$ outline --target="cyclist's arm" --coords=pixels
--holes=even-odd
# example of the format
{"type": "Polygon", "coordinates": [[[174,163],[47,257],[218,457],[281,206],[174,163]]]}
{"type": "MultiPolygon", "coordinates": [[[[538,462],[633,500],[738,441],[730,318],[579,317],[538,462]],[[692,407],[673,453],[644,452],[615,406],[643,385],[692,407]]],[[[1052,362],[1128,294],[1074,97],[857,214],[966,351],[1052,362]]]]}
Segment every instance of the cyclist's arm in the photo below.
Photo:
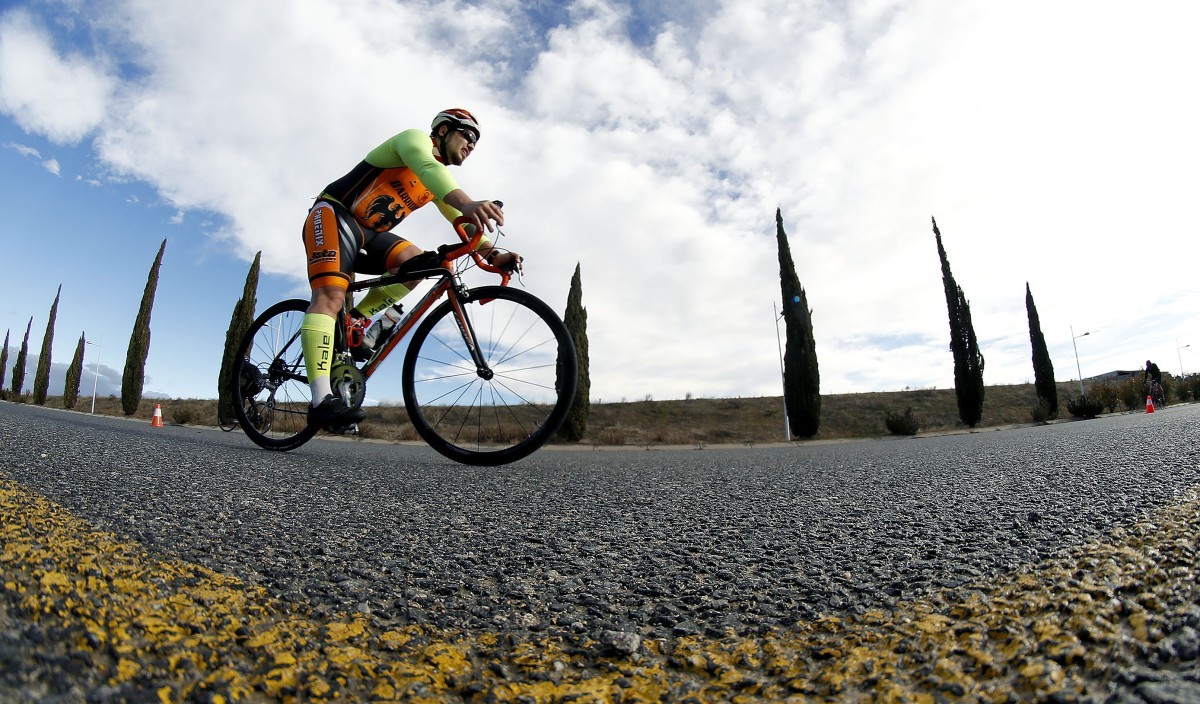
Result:
{"type": "MultiPolygon", "coordinates": [[[[475,249],[490,264],[509,271],[519,270],[523,258],[515,252],[503,252],[494,248],[493,244],[485,234],[475,249]]],[[[448,196],[448,200],[463,203],[464,208],[477,208],[476,212],[482,215],[486,212],[485,225],[491,230],[490,220],[495,220],[498,226],[503,224],[503,213],[501,207],[495,201],[471,201],[465,192],[460,189],[448,196]]],[[[460,210],[438,200],[434,202],[446,218],[452,222],[462,214],[460,210]]],[[[477,225],[466,225],[468,235],[474,235],[477,225]]]]}
{"type": "MultiPolygon", "coordinates": [[[[466,217],[470,223],[467,229],[470,234],[474,234],[477,228],[482,228],[488,231],[494,230],[493,220],[496,226],[503,225],[503,211],[494,201],[474,201],[461,189],[452,190],[444,199],[439,199],[435,201],[439,209],[448,220],[452,222],[460,216],[466,217]]],[[[490,241],[485,234],[480,243],[478,250],[483,251],[485,245],[490,245],[490,241]]]]}
{"type": "MultiPolygon", "coordinates": [[[[498,225],[503,225],[503,213],[492,201],[474,201],[460,188],[447,167],[435,158],[433,144],[428,134],[416,129],[409,129],[396,135],[367,154],[366,161],[371,165],[386,168],[408,166],[434,196],[437,207],[450,222],[465,215],[474,227],[481,227],[489,231],[493,229],[490,221],[495,220],[498,225]]],[[[479,248],[482,252],[485,243],[489,242],[485,234],[479,248]]]]}

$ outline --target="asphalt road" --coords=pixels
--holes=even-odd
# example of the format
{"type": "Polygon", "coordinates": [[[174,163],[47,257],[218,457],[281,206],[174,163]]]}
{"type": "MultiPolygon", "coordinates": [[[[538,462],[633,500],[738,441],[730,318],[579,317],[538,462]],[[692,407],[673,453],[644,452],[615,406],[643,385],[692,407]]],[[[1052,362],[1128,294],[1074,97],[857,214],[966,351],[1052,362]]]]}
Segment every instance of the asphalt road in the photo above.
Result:
{"type": "MultiPolygon", "coordinates": [[[[0,476],[64,509],[87,525],[148,550],[143,560],[181,561],[232,578],[284,609],[318,620],[358,618],[376,629],[419,629],[480,643],[501,634],[517,641],[564,644],[553,668],[575,667],[569,649],[605,645],[577,668],[594,678],[598,661],[611,656],[670,660],[682,643],[758,643],[805,631],[831,617],[850,624],[956,595],[1004,587],[1097,543],[1113,544],[1157,513],[1193,500],[1200,478],[1200,406],[1190,405],[1079,422],[953,435],[769,448],[711,448],[699,450],[544,450],[515,465],[494,469],[458,466],[423,447],[318,439],[292,453],[263,452],[239,434],[192,427],[151,428],[148,423],[0,403],[0,476]]],[[[1151,658],[1154,644],[1200,625],[1183,616],[1163,623],[1168,632],[1119,663],[1125,670],[1081,671],[1074,692],[1081,697],[1155,701],[1148,683],[1188,693],[1196,657],[1151,658]]],[[[463,698],[501,691],[474,676],[447,683],[444,695],[463,698]]],[[[765,698],[793,676],[767,670],[740,691],[765,698]]],[[[933,671],[909,678],[957,696],[975,691],[933,671]]],[[[689,670],[689,684],[671,692],[698,691],[715,658],[689,670]]],[[[848,691],[843,685],[807,690],[792,680],[790,694],[829,697],[848,691]]],[[[126,698],[132,677],[111,679],[101,694],[126,698]]],[[[1014,692],[1067,692],[1050,678],[1048,686],[1014,692]]],[[[656,698],[630,685],[623,700],[656,698]]],[[[501,663],[498,681],[522,679],[501,663]]]]}

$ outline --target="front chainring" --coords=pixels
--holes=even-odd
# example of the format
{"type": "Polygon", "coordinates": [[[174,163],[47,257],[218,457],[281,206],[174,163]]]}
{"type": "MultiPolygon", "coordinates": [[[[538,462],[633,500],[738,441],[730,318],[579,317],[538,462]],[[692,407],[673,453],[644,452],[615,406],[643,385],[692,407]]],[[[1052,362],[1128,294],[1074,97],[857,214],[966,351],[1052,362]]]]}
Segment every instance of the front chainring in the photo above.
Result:
{"type": "Polygon", "coordinates": [[[366,385],[365,378],[362,373],[353,363],[339,361],[333,365],[330,374],[331,385],[334,396],[344,401],[348,407],[360,408],[365,398],[365,389],[366,385]]]}

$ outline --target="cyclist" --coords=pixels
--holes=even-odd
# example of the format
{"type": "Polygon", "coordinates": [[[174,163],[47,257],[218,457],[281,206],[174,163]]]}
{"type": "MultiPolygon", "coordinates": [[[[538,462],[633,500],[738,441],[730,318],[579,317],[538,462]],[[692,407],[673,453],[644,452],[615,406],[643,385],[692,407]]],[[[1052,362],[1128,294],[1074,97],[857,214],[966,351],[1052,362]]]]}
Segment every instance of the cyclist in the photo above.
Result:
{"type": "MultiPolygon", "coordinates": [[[[1162,374],[1157,364],[1152,363],[1150,360],[1146,360],[1146,365],[1144,370],[1143,379],[1144,383],[1151,381],[1156,385],[1151,387],[1153,393],[1157,394],[1158,390],[1162,388],[1162,374]]],[[[1157,395],[1155,400],[1158,400],[1157,395]]]]}
{"type": "MultiPolygon", "coordinates": [[[[479,122],[468,110],[454,108],[437,113],[428,132],[414,128],[398,133],[368,153],[358,165],[326,187],[311,208],[303,230],[312,298],[301,328],[301,341],[312,394],[309,421],[324,427],[349,425],[364,420],[366,411],[349,407],[333,397],[330,379],[336,316],[344,305],[347,288],[354,273],[377,275],[396,272],[401,265],[423,252],[419,247],[391,232],[414,211],[432,201],[449,222],[466,216],[470,232],[493,230],[504,222],[500,205],[490,200],[473,200],[458,185],[447,167],[461,165],[472,153],[480,136],[479,122]]],[[[346,332],[355,357],[370,356],[363,339],[372,319],[407,294],[416,281],[372,289],[352,309],[346,332]]],[[[491,265],[514,270],[522,260],[515,252],[499,252],[485,235],[477,249],[491,265]]]]}

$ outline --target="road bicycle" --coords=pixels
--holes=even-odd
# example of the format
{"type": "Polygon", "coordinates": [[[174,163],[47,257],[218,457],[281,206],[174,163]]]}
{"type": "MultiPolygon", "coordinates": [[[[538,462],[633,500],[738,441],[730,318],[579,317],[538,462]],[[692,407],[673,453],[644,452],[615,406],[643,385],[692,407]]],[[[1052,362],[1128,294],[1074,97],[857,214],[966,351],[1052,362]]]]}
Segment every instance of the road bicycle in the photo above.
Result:
{"type": "Polygon", "coordinates": [[[1156,407],[1165,407],[1167,403],[1164,387],[1158,382],[1152,379],[1147,379],[1146,383],[1148,394],[1156,407]]]}
{"type": "MultiPolygon", "coordinates": [[[[468,235],[462,217],[453,223],[460,240],[410,258],[397,273],[351,284],[336,325],[331,380],[334,395],[349,407],[362,407],[367,382],[402,341],[407,343],[402,370],[402,392],[407,413],[418,435],[436,451],[453,460],[470,465],[495,466],[522,459],[541,447],[560,428],[574,398],[577,382],[577,360],[571,337],[563,321],[548,305],[527,291],[509,287],[510,273],[489,264],[475,251],[483,234],[468,235]],[[386,338],[381,336],[368,360],[355,362],[348,344],[346,323],[354,292],[416,280],[431,280],[432,286],[392,328],[386,338]],[[462,273],[475,267],[501,276],[500,284],[471,288],[463,283],[462,273]]],[[[299,330],[310,301],[292,298],[272,305],[254,321],[241,342],[237,358],[243,360],[240,378],[233,391],[238,424],[255,443],[266,449],[286,451],[301,447],[321,429],[306,420],[311,398],[299,330]]],[[[329,429],[336,433],[357,432],[356,426],[329,429]]]]}

